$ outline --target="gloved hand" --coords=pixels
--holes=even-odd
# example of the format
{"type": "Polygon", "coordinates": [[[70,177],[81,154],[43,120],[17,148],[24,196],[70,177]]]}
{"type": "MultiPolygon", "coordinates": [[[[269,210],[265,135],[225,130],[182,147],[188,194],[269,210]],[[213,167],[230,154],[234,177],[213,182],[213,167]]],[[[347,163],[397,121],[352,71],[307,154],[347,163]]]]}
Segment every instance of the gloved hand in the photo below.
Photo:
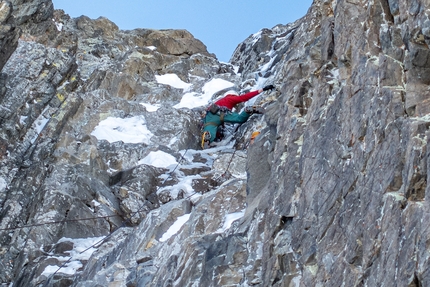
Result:
{"type": "Polygon", "coordinates": [[[265,86],[263,89],[263,91],[271,90],[275,88],[273,85],[267,85],[269,86],[265,86]]]}

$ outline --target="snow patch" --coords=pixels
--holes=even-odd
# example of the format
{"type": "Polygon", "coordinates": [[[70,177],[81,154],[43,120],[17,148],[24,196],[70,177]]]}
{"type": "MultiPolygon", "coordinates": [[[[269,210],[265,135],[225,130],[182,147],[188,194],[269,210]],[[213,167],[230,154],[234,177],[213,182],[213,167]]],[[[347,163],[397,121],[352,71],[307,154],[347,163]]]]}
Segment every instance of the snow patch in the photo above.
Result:
{"type": "Polygon", "coordinates": [[[57,30],[61,32],[63,28],[64,24],[63,26],[63,23],[56,22],[55,19],[52,19],[52,20],[54,23],[57,29],[57,30]]]}
{"type": "Polygon", "coordinates": [[[32,125],[32,127],[36,132],[36,134],[31,140],[32,145],[37,139],[39,136],[39,135],[49,121],[49,118],[46,118],[42,115],[44,115],[48,108],[47,106],[44,110],[35,121],[32,125]]]}
{"type": "Polygon", "coordinates": [[[75,274],[79,269],[83,267],[83,264],[79,261],[73,261],[69,263],[68,263],[64,266],[60,268],[58,267],[60,266],[52,265],[48,265],[44,270],[41,275],[47,276],[51,275],[55,273],[60,273],[64,274],[71,275],[75,274]]]}
{"type": "Polygon", "coordinates": [[[268,68],[271,68],[273,63],[276,58],[277,57],[272,57],[269,62],[264,65],[260,69],[261,72],[266,72],[270,69],[268,68]]]}
{"type": "Polygon", "coordinates": [[[156,105],[145,103],[140,103],[141,105],[145,107],[145,109],[149,112],[153,112],[157,111],[160,107],[160,104],[154,104],[156,105]]]}
{"type": "Polygon", "coordinates": [[[175,157],[162,151],[154,151],[156,152],[151,152],[144,158],[138,162],[139,165],[144,164],[153,166],[161,168],[168,168],[173,165],[177,165],[178,164],[175,157]]]}
{"type": "Polygon", "coordinates": [[[186,83],[179,78],[176,74],[165,74],[165,75],[155,76],[158,83],[171,86],[178,89],[182,89],[186,90],[192,86],[192,84],[186,83]]]}
{"type": "Polygon", "coordinates": [[[333,85],[338,87],[340,85],[339,78],[339,69],[334,69],[330,71],[331,76],[327,76],[328,79],[330,79],[327,83],[331,85],[333,85]]]}
{"type": "Polygon", "coordinates": [[[65,265],[60,267],[55,265],[50,265],[45,268],[41,275],[49,276],[55,273],[59,273],[71,275],[75,274],[79,269],[83,267],[82,261],[87,261],[91,256],[97,249],[92,246],[104,239],[104,237],[96,237],[92,238],[73,239],[69,238],[61,238],[57,243],[66,242],[73,242],[73,249],[69,251],[65,251],[71,256],[64,257],[54,256],[50,256],[50,258],[55,258],[65,265]]]}
{"type": "MultiPolygon", "coordinates": [[[[185,192],[185,197],[189,198],[190,199],[196,199],[201,196],[200,194],[195,192],[194,188],[192,187],[193,179],[197,179],[202,177],[198,175],[194,176],[189,176],[182,179],[175,185],[171,186],[167,186],[157,191],[157,195],[167,190],[171,197],[174,198],[178,198],[179,193],[181,192],[185,192]]],[[[164,180],[171,177],[167,174],[163,176],[163,180],[164,180]]]]}
{"type": "Polygon", "coordinates": [[[99,123],[91,134],[95,136],[99,140],[106,140],[112,143],[113,142],[122,141],[125,143],[142,143],[149,144],[150,140],[153,135],[146,127],[146,122],[143,116],[137,116],[135,117],[122,119],[122,118],[109,117],[99,123]]]}
{"type": "Polygon", "coordinates": [[[19,121],[21,125],[24,125],[26,120],[27,120],[28,117],[26,116],[20,116],[20,120],[19,121]]]}
{"type": "Polygon", "coordinates": [[[224,222],[223,227],[217,230],[216,233],[222,233],[229,229],[234,221],[235,221],[243,217],[245,213],[244,211],[239,211],[241,212],[230,213],[232,214],[227,214],[224,219],[224,222]]]}
{"type": "Polygon", "coordinates": [[[97,207],[101,205],[98,201],[94,200],[92,200],[92,205],[95,207],[97,207]]]}
{"type": "Polygon", "coordinates": [[[253,45],[258,42],[258,41],[261,37],[262,33],[261,29],[260,31],[252,35],[252,40],[251,45],[253,45]]]}
{"type": "Polygon", "coordinates": [[[189,220],[190,214],[185,214],[185,215],[178,217],[176,221],[174,223],[163,235],[159,240],[160,242],[164,242],[177,233],[185,223],[189,220]]]}
{"type": "Polygon", "coordinates": [[[37,121],[36,119],[35,126],[36,130],[39,135],[40,133],[46,125],[48,123],[49,119],[42,117],[40,119],[39,117],[37,121]]]}
{"type": "Polygon", "coordinates": [[[232,82],[216,78],[218,79],[213,79],[207,83],[203,86],[201,95],[193,92],[184,94],[182,98],[180,103],[173,107],[177,109],[186,107],[191,109],[197,107],[206,106],[210,102],[213,95],[217,92],[234,86],[232,82]]]}
{"type": "Polygon", "coordinates": [[[7,183],[5,179],[1,177],[0,178],[0,192],[3,192],[7,187],[7,183]]]}

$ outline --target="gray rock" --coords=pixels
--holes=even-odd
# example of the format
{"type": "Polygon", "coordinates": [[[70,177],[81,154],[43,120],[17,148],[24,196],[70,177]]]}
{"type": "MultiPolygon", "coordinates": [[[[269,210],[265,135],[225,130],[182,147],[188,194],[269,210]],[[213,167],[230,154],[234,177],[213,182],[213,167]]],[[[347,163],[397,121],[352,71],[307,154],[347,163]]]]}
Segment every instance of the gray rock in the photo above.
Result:
{"type": "MultiPolygon", "coordinates": [[[[9,58],[16,48],[18,43],[18,39],[22,31],[17,27],[14,16],[12,15],[13,7],[10,1],[0,1],[0,72],[9,58]]],[[[0,91],[1,96],[5,91],[0,91]]]]}
{"type": "MultiPolygon", "coordinates": [[[[54,10],[51,1],[0,1],[0,112],[0,283],[9,286],[207,286],[380,286],[384,285],[427,286],[430,282],[427,226],[430,110],[428,95],[428,21],[425,4],[418,1],[314,1],[307,14],[296,22],[258,31],[237,46],[229,64],[220,63],[188,31],[141,29],[123,31],[108,19],[72,18],[61,10],[54,10]],[[227,126],[228,136],[211,149],[199,150],[200,114],[206,107],[174,109],[186,92],[202,94],[205,86],[212,78],[230,81],[239,93],[274,83],[277,89],[260,94],[251,103],[265,107],[265,114],[253,115],[245,124],[227,126]],[[123,138],[105,139],[92,132],[108,118],[118,121],[138,118],[147,131],[147,138],[136,143],[123,138]],[[191,86],[186,90],[157,82],[157,75],[174,74],[191,86]],[[159,163],[143,161],[152,152],[157,152],[159,163]],[[251,141],[254,131],[260,134],[251,141]]],[[[119,124],[111,127],[111,134],[121,130],[119,124]]],[[[224,89],[214,93],[212,99],[224,93],[224,89]]]]}

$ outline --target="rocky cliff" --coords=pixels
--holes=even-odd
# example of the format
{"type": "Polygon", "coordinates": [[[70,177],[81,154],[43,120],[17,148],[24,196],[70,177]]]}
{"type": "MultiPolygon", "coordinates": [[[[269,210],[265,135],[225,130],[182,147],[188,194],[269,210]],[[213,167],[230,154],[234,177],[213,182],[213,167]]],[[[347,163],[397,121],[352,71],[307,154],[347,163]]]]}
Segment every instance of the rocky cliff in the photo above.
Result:
{"type": "Polygon", "coordinates": [[[108,19],[71,18],[61,10],[55,10],[50,0],[14,1],[0,0],[0,271],[1,286],[415,286],[430,286],[430,241],[428,189],[430,106],[430,26],[428,1],[384,0],[315,0],[306,16],[292,23],[258,31],[238,46],[229,63],[221,63],[187,31],[138,29],[124,32],[108,19]],[[275,84],[276,91],[263,93],[251,103],[265,106],[265,115],[254,115],[242,126],[228,126],[227,138],[212,149],[199,150],[199,117],[206,103],[229,89],[245,92],[267,84],[275,84]],[[260,132],[253,142],[249,141],[253,132],[260,132]]]}

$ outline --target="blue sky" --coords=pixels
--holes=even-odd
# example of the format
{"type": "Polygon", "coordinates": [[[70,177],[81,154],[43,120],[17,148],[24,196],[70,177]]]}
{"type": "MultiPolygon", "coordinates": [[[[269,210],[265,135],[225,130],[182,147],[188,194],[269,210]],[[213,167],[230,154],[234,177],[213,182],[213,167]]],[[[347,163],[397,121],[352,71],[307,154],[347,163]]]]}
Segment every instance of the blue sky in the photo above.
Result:
{"type": "Polygon", "coordinates": [[[209,52],[215,54],[220,61],[228,62],[236,47],[250,35],[255,33],[264,28],[271,28],[278,24],[288,24],[304,16],[314,0],[268,0],[264,1],[250,0],[216,0],[212,1],[202,0],[114,0],[52,0],[55,9],[62,9],[73,18],[85,15],[93,19],[103,16],[108,18],[122,29],[126,30],[138,28],[165,29],[186,29],[205,44],[209,52]]]}

